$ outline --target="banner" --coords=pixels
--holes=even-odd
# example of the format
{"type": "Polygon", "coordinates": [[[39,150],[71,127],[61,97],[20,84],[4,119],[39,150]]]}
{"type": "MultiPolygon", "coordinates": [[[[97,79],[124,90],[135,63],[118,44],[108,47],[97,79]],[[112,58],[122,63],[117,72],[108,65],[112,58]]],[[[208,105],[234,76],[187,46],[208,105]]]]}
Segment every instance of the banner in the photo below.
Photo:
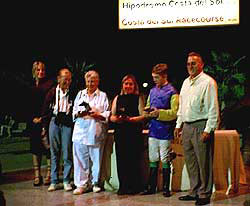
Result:
{"type": "Polygon", "coordinates": [[[119,29],[132,29],[151,28],[190,27],[213,26],[232,25],[239,24],[239,0],[119,0],[119,16],[118,14],[119,22],[119,29]]]}

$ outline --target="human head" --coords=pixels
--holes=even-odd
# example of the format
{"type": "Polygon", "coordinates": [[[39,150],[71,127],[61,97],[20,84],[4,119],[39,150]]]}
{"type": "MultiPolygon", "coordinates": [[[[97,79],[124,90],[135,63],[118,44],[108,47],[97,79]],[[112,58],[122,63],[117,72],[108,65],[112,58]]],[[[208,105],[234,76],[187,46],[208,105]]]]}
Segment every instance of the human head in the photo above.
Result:
{"type": "Polygon", "coordinates": [[[168,66],[169,65],[161,63],[156,65],[155,65],[152,70],[152,76],[153,80],[157,87],[161,87],[162,86],[167,82],[168,66]]]}
{"type": "Polygon", "coordinates": [[[121,94],[120,92],[121,96],[123,94],[139,94],[139,88],[136,80],[134,75],[130,74],[126,75],[122,80],[121,89],[121,94]]]}
{"type": "Polygon", "coordinates": [[[63,68],[59,70],[57,78],[58,83],[60,88],[64,91],[68,89],[69,89],[70,86],[72,81],[72,74],[68,68],[63,68]]]}
{"type": "Polygon", "coordinates": [[[191,52],[188,54],[187,63],[187,69],[191,79],[192,78],[193,78],[200,74],[203,70],[204,64],[203,60],[200,54],[195,52],[191,52]]]}
{"type": "Polygon", "coordinates": [[[33,64],[32,69],[32,75],[35,80],[38,80],[44,78],[46,74],[45,70],[46,68],[45,69],[45,64],[43,62],[39,61],[35,61],[33,64]]]}
{"type": "Polygon", "coordinates": [[[98,72],[94,70],[91,70],[89,71],[84,75],[86,87],[89,93],[91,94],[95,92],[99,85],[99,80],[100,80],[98,72]]]}

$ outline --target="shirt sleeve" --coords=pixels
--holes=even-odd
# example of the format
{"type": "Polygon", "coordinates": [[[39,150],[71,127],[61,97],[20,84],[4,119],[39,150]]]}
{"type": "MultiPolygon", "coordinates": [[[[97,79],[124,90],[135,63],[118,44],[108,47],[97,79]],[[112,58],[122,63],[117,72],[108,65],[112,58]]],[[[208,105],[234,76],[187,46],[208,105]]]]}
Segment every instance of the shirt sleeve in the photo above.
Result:
{"type": "Polygon", "coordinates": [[[218,124],[219,110],[218,98],[217,85],[215,81],[213,79],[211,82],[210,80],[208,87],[206,95],[206,99],[205,103],[207,103],[208,119],[207,123],[206,124],[206,128],[205,126],[204,132],[208,132],[209,133],[217,128],[218,124]]]}
{"type": "Polygon", "coordinates": [[[146,103],[146,107],[150,107],[150,95],[148,95],[147,102],[146,103]]]}
{"type": "Polygon", "coordinates": [[[104,94],[103,108],[103,112],[101,112],[101,115],[105,118],[105,122],[109,122],[108,121],[110,115],[109,106],[109,101],[106,94],[104,94]]]}
{"type": "Polygon", "coordinates": [[[74,101],[73,109],[72,114],[72,118],[74,123],[76,120],[76,116],[78,113],[78,109],[79,99],[81,91],[79,91],[74,101]]]}
{"type": "Polygon", "coordinates": [[[177,113],[179,105],[179,95],[177,94],[173,94],[171,98],[170,103],[171,108],[169,109],[160,109],[159,111],[159,115],[157,119],[157,120],[164,121],[171,121],[175,119],[176,119],[177,115],[177,113]]]}

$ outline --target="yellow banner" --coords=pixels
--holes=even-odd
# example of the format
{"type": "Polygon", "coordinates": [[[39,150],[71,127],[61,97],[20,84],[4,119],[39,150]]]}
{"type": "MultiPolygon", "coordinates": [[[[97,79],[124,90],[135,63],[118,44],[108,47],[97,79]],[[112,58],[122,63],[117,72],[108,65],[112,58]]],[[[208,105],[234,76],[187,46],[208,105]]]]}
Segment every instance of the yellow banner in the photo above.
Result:
{"type": "Polygon", "coordinates": [[[239,0],[119,0],[119,29],[130,29],[153,28],[163,28],[167,27],[171,28],[182,27],[218,26],[223,25],[230,25],[239,24],[239,0]]]}

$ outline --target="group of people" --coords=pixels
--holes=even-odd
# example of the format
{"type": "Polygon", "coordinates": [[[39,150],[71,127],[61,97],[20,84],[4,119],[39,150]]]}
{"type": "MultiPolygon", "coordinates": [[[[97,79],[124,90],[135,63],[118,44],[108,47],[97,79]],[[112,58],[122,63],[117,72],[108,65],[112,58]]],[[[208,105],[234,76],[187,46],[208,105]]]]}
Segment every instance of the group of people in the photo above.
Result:
{"type": "Polygon", "coordinates": [[[190,180],[190,191],[188,195],[179,197],[180,201],[189,201],[196,200],[195,205],[204,205],[210,203],[213,180],[212,166],[213,156],[213,134],[218,125],[219,109],[217,91],[217,85],[214,79],[203,72],[204,63],[200,54],[191,51],[187,58],[187,69],[189,76],[184,81],[179,93],[169,81],[168,74],[168,65],[163,63],[155,65],[151,72],[155,86],[151,88],[146,103],[140,94],[138,85],[135,76],[131,74],[126,75],[121,82],[121,91],[110,103],[107,94],[99,89],[100,76],[96,70],[87,71],[83,78],[85,82],[86,88],[77,92],[71,91],[72,74],[68,68],[63,68],[59,70],[56,84],[46,78],[46,69],[44,63],[40,61],[34,62],[32,72],[34,79],[34,84],[32,91],[34,106],[30,123],[31,127],[31,151],[33,155],[34,176],[34,186],[49,185],[48,190],[50,192],[62,188],[59,182],[59,174],[61,154],[63,158],[63,189],[77,195],[90,191],[99,192],[104,188],[104,181],[110,178],[101,178],[105,148],[108,137],[109,122],[114,123],[114,138],[119,186],[118,195],[131,194],[149,195],[157,192],[157,184],[159,165],[161,161],[163,177],[163,193],[164,197],[170,197],[171,158],[170,157],[172,139],[178,139],[183,145],[185,159],[190,180]],[[142,177],[142,170],[140,162],[143,156],[144,144],[142,134],[144,122],[148,122],[148,144],[149,176],[146,185],[142,177]],[[46,176],[43,180],[41,173],[41,163],[42,155],[46,155],[47,161],[47,171],[46,176]],[[72,168],[74,179],[74,188],[70,181],[72,168]]]}

